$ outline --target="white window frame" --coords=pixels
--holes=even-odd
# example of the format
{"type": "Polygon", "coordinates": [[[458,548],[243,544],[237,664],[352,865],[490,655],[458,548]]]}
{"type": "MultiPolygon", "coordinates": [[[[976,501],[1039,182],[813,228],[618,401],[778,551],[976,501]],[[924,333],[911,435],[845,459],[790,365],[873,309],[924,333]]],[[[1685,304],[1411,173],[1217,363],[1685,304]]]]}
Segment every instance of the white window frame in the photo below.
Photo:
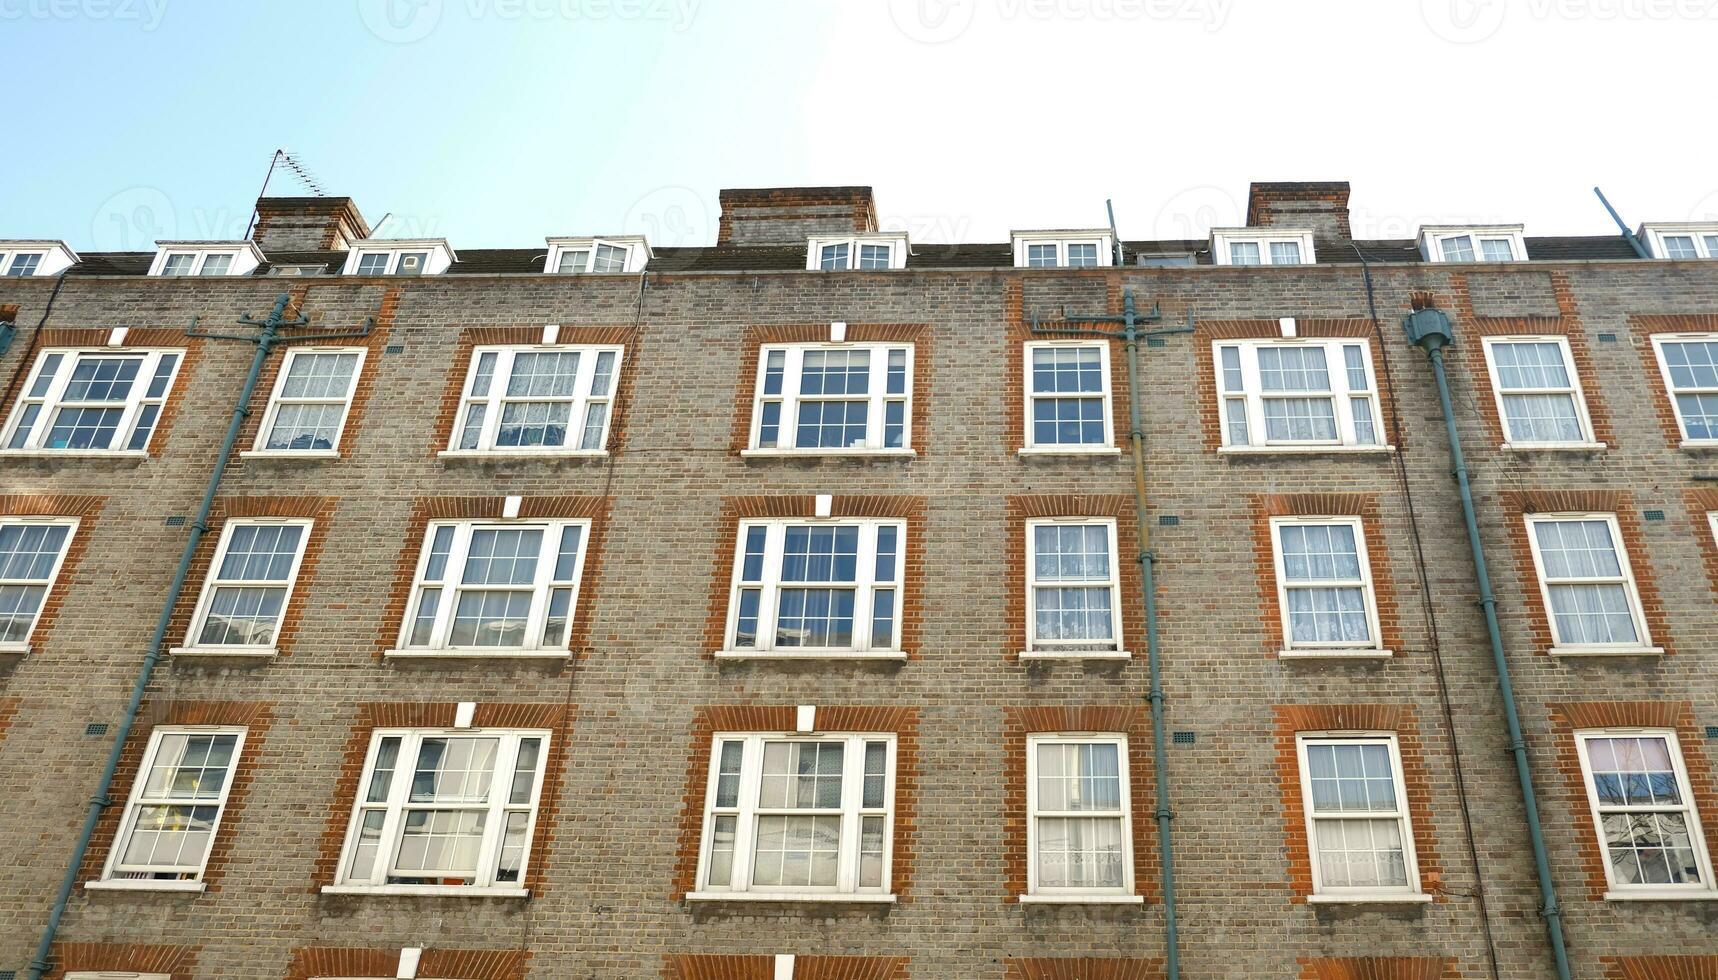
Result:
{"type": "MultiPolygon", "coordinates": [[[[1714,871],[1696,801],[1692,793],[1683,752],[1675,729],[1646,727],[1613,727],[1601,729],[1583,729],[1574,732],[1590,814],[1607,882],[1606,901],[1718,899],[1718,882],[1714,882],[1714,871]],[[1591,766],[1589,741],[1596,738],[1658,737],[1665,739],[1676,778],[1692,846],[1704,883],[1686,884],[1663,883],[1637,884],[1616,882],[1604,829],[1603,815],[1591,766]]],[[[1670,806],[1641,806],[1616,805],[1607,807],[1612,812],[1663,812],[1676,809],[1670,806]]]]}
{"type": "Polygon", "coordinates": [[[1681,343],[1718,343],[1718,333],[1685,333],[1681,334],[1655,334],[1650,337],[1666,395],[1676,419],[1682,447],[1718,446],[1718,436],[1705,438],[1690,438],[1677,395],[1682,394],[1700,394],[1718,397],[1718,387],[1706,388],[1697,387],[1682,389],[1675,387],[1666,355],[1666,345],[1681,343]]]}
{"type": "MultiPolygon", "coordinates": [[[[723,647],[715,656],[728,659],[906,659],[903,645],[905,586],[908,540],[907,523],[899,518],[791,518],[742,520],[737,529],[723,647]],[[858,532],[857,556],[855,561],[853,646],[844,647],[776,646],[774,640],[779,619],[786,532],[790,526],[829,527],[857,526],[858,532]],[[872,645],[875,594],[889,589],[894,592],[892,642],[884,649],[872,645]],[[879,530],[885,527],[895,528],[895,582],[879,585],[875,577],[879,530]],[[742,591],[759,591],[755,646],[737,645],[742,591]],[[765,531],[762,574],[758,583],[743,580],[748,533],[755,527],[765,531]]],[[[816,589],[821,586],[795,583],[787,587],[816,589]]]]}
{"type": "Polygon", "coordinates": [[[1019,654],[1022,659],[1128,659],[1131,655],[1127,650],[1123,626],[1118,528],[1115,518],[1066,516],[1028,519],[1025,523],[1025,625],[1026,649],[1019,654]],[[1040,583],[1036,576],[1036,530],[1043,526],[1064,526],[1103,527],[1107,535],[1110,560],[1108,583],[1091,582],[1071,583],[1054,581],[1042,583],[1046,588],[1069,584],[1075,587],[1107,587],[1110,591],[1110,606],[1113,649],[1078,648],[1078,644],[1088,641],[1044,641],[1037,637],[1036,590],[1040,583]]]}
{"type": "Polygon", "coordinates": [[[1655,259],[1685,261],[1718,259],[1718,222],[1676,222],[1642,225],[1641,236],[1646,239],[1651,254],[1655,259]],[[1667,239],[1674,237],[1690,238],[1696,254],[1692,257],[1673,257],[1668,254],[1667,239]]]}
{"type": "Polygon", "coordinates": [[[1114,237],[1108,230],[1052,230],[1048,231],[1016,231],[1011,234],[1014,267],[1041,269],[1095,268],[1112,267],[1114,260],[1114,237]],[[1089,266],[1069,266],[1068,246],[1077,245],[1095,245],[1096,262],[1089,266]],[[1056,262],[1053,266],[1035,266],[1030,264],[1031,246],[1052,246],[1056,262]]]}
{"type": "Polygon", "coordinates": [[[872,271],[897,270],[905,268],[908,251],[908,238],[903,235],[887,235],[872,234],[864,235],[829,237],[816,237],[808,239],[806,271],[872,271]],[[884,268],[860,267],[860,246],[879,246],[889,249],[888,263],[884,268]],[[823,248],[844,245],[848,247],[845,264],[833,269],[824,269],[821,262],[823,248]]]}
{"type": "MultiPolygon", "coordinates": [[[[765,344],[759,348],[747,450],[741,456],[811,455],[913,455],[915,354],[917,346],[911,342],[812,343],[765,344]],[[869,377],[865,399],[868,403],[865,446],[858,447],[796,447],[804,356],[808,351],[869,350],[869,377]],[[889,350],[906,350],[905,388],[901,394],[887,393],[889,350]],[[781,405],[776,446],[760,446],[764,403],[773,401],[781,405]],[[886,445],[887,402],[903,402],[902,446],[893,448],[886,445]],[[765,394],[765,385],[771,353],[784,352],[781,394],[765,394]]],[[[812,396],[813,400],[858,401],[858,396],[812,396]]]]}
{"type": "Polygon", "coordinates": [[[1553,655],[1655,655],[1663,653],[1662,648],[1653,646],[1627,544],[1620,531],[1620,526],[1615,513],[1583,512],[1533,513],[1524,516],[1524,522],[1553,645],[1549,651],[1553,655]],[[1637,636],[1637,643],[1609,644],[1568,644],[1561,641],[1551,596],[1552,584],[1577,584],[1584,582],[1623,585],[1637,636]],[[1579,521],[1596,520],[1607,522],[1622,576],[1591,579],[1561,579],[1553,583],[1547,577],[1536,531],[1535,524],[1579,521]]]}
{"type": "Polygon", "coordinates": [[[1417,858],[1410,803],[1400,755],[1398,736],[1396,732],[1297,732],[1295,740],[1308,853],[1312,875],[1313,893],[1308,900],[1315,902],[1360,902],[1393,901],[1430,902],[1434,896],[1424,893],[1417,858]],[[1313,743],[1352,745],[1385,745],[1389,754],[1397,808],[1394,812],[1336,813],[1321,817],[1314,814],[1308,746],[1313,743]],[[1317,822],[1326,819],[1396,820],[1402,842],[1407,884],[1400,886],[1328,886],[1323,884],[1319,852],[1317,822]]]}
{"type": "Polygon", "coordinates": [[[897,737],[895,733],[804,732],[794,733],[727,732],[714,735],[704,804],[695,890],[686,896],[690,900],[841,902],[894,902],[892,868],[897,769],[897,737]],[[819,810],[817,815],[840,816],[842,847],[835,886],[751,886],[755,862],[756,825],[762,808],[758,804],[765,744],[773,742],[837,743],[843,745],[842,806],[837,810],[819,810]],[[859,887],[858,876],[861,817],[882,815],[884,827],[881,886],[859,887]],[[735,816],[732,877],[728,886],[709,882],[714,816],[735,816]],[[886,746],[884,805],[880,808],[863,806],[865,743],[882,741],[886,746]],[[737,807],[716,807],[723,742],[743,742],[737,807]]]}
{"type": "MultiPolygon", "coordinates": [[[[248,729],[239,726],[164,725],[152,730],[125,806],[121,813],[120,824],[98,881],[86,883],[85,888],[127,890],[202,891],[208,860],[218,842],[221,826],[227,814],[227,803],[242,760],[248,729]],[[146,800],[143,792],[165,736],[234,735],[236,739],[222,790],[214,803],[217,813],[211,825],[209,845],[194,873],[183,879],[157,879],[130,875],[147,875],[155,871],[172,872],[170,868],[148,869],[128,869],[121,867],[121,857],[129,843],[141,807],[152,805],[194,805],[187,801],[164,797],[146,800]]],[[[196,805],[209,805],[199,800],[196,805]]]]}
{"type": "Polygon", "coordinates": [[[1382,413],[1378,376],[1370,342],[1364,338],[1250,338],[1212,341],[1212,357],[1219,412],[1220,453],[1332,452],[1337,451],[1377,452],[1392,451],[1382,413]],[[1295,347],[1323,347],[1331,389],[1325,394],[1274,393],[1269,397],[1328,397],[1332,403],[1336,427],[1336,440],[1269,440],[1258,352],[1265,347],[1282,348],[1295,347]],[[1369,388],[1362,392],[1350,389],[1345,347],[1359,348],[1369,388]],[[1238,394],[1226,387],[1223,348],[1238,348],[1243,388],[1238,394]],[[1230,401],[1243,402],[1249,441],[1245,445],[1233,442],[1229,417],[1230,401]],[[1353,401],[1363,397],[1370,406],[1373,441],[1360,443],[1353,401]]]}
{"type": "Polygon", "coordinates": [[[0,240],[0,279],[55,276],[76,264],[81,260],[63,241],[20,241],[0,240]],[[40,257],[36,267],[26,276],[12,276],[10,272],[13,263],[20,255],[34,255],[40,257]]]}
{"type": "Polygon", "coordinates": [[[230,518],[223,524],[218,544],[204,581],[183,646],[170,651],[175,655],[188,654],[273,657],[277,652],[281,628],[295,595],[297,580],[313,528],[312,519],[246,518],[230,518]],[[272,630],[273,642],[266,645],[244,644],[201,644],[200,638],[210,611],[215,592],[220,588],[280,588],[282,583],[271,580],[222,580],[219,575],[234,534],[239,527],[259,527],[264,526],[295,526],[301,529],[297,546],[284,582],[285,593],[272,630]]]}
{"type": "Polygon", "coordinates": [[[232,243],[185,241],[177,242],[157,241],[157,250],[147,275],[154,277],[177,277],[192,278],[208,276],[227,277],[248,275],[262,263],[264,257],[253,242],[232,243]],[[170,273],[166,269],[174,257],[190,256],[189,271],[170,273]],[[211,257],[229,257],[229,265],[224,271],[213,273],[204,271],[211,257]]]}
{"type": "Polygon", "coordinates": [[[368,349],[361,347],[346,348],[331,347],[295,346],[287,350],[268,402],[253,448],[242,456],[288,456],[296,458],[338,457],[355,392],[366,364],[368,349]],[[268,443],[282,407],[288,405],[340,405],[340,415],[331,447],[327,449],[269,449],[268,443]],[[302,397],[287,398],[284,393],[293,363],[300,355],[331,355],[356,355],[357,359],[346,391],[342,398],[302,397]]]}
{"type": "Polygon", "coordinates": [[[1024,344],[1023,355],[1024,435],[1022,453],[1029,455],[1046,455],[1115,454],[1119,452],[1115,439],[1110,351],[1110,343],[1106,341],[1029,341],[1024,344]],[[1102,444],[1041,444],[1035,441],[1034,408],[1039,399],[1085,399],[1095,397],[1101,401],[1104,436],[1102,444]],[[1093,348],[1099,351],[1102,389],[1098,396],[1082,393],[1040,393],[1033,390],[1034,358],[1036,351],[1052,349],[1080,349],[1093,348]]]}
{"type": "MultiPolygon", "coordinates": [[[[567,658],[578,614],[583,572],[589,551],[592,520],[580,519],[521,519],[517,520],[455,519],[430,522],[421,541],[411,589],[395,648],[385,652],[385,657],[522,658],[567,658]],[[449,646],[459,594],[469,588],[460,581],[473,533],[480,530],[512,530],[540,528],[543,532],[525,630],[526,643],[521,646],[449,646]],[[542,645],[553,590],[570,590],[563,643],[554,647],[542,645]],[[411,646],[411,638],[425,587],[440,590],[428,644],[411,646]],[[572,525],[581,528],[572,576],[569,580],[553,579],[561,534],[572,525]],[[454,528],[441,579],[433,582],[424,581],[438,529],[445,527],[454,528]]],[[[496,587],[478,586],[485,592],[496,587]]]]}
{"type": "Polygon", "coordinates": [[[0,447],[9,447],[29,405],[39,406],[26,443],[18,448],[0,448],[0,454],[147,456],[179,373],[184,367],[187,351],[181,348],[69,347],[41,349],[6,421],[0,447]],[[139,357],[143,359],[126,400],[122,403],[77,403],[97,407],[121,407],[121,412],[112,444],[120,448],[45,448],[40,445],[52,429],[78,361],[84,357],[139,357]],[[137,449],[127,448],[145,408],[156,408],[144,446],[137,449]],[[147,395],[161,359],[169,354],[175,358],[160,396],[147,395]],[[36,392],[49,359],[60,354],[55,371],[37,396],[36,392]]]}
{"type": "Polygon", "coordinates": [[[548,250],[543,271],[548,274],[566,275],[617,274],[635,274],[645,269],[652,254],[646,239],[641,236],[608,236],[604,237],[553,237],[546,239],[548,250]],[[603,246],[623,250],[622,268],[617,270],[594,271],[598,249],[603,246]],[[561,270],[561,264],[564,254],[584,252],[583,268],[561,270]]]}
{"type": "Polygon", "coordinates": [[[1025,791],[1027,890],[1017,899],[1023,903],[1058,903],[1143,904],[1144,898],[1136,893],[1132,806],[1131,765],[1128,736],[1121,733],[1084,732],[1059,732],[1055,733],[1029,733],[1026,738],[1025,791]],[[1110,820],[1115,817],[1096,811],[1057,811],[1041,813],[1038,807],[1038,747],[1048,745],[1113,745],[1117,748],[1122,852],[1124,883],[1118,888],[1049,887],[1039,885],[1038,824],[1040,819],[1072,818],[1102,816],[1110,820]]]}
{"type": "Polygon", "coordinates": [[[1558,334],[1522,335],[1490,336],[1481,338],[1495,406],[1503,433],[1502,449],[1598,449],[1606,447],[1596,440],[1581,380],[1567,336],[1558,334]],[[1555,394],[1566,392],[1572,395],[1581,435],[1579,441],[1515,441],[1509,434],[1509,419],[1505,405],[1505,394],[1555,394]],[[1570,380],[1569,389],[1516,389],[1505,393],[1495,357],[1496,345],[1512,343],[1554,343],[1561,351],[1564,368],[1570,380]]]}
{"type": "Polygon", "coordinates": [[[425,276],[440,274],[447,271],[451,264],[459,260],[444,238],[419,240],[389,240],[385,245],[362,242],[351,243],[342,272],[343,275],[425,276]],[[387,255],[386,270],[380,273],[359,273],[363,258],[368,255],[387,255]],[[415,271],[402,271],[402,258],[407,255],[422,255],[421,268],[415,271]]]}
{"type": "Polygon", "coordinates": [[[499,728],[456,727],[452,728],[377,728],[372,731],[336,871],[335,884],[321,889],[325,893],[489,895],[501,897],[528,897],[529,890],[524,883],[529,879],[543,788],[553,747],[553,734],[550,730],[499,728]],[[465,885],[389,883],[385,880],[399,850],[404,810],[409,809],[485,809],[488,814],[474,884],[465,885]],[[413,773],[424,738],[496,738],[500,740],[491,777],[490,798],[486,804],[425,804],[414,806],[409,802],[413,773]],[[517,883],[495,881],[508,812],[521,811],[528,813],[517,883]],[[508,798],[522,739],[540,739],[534,782],[528,804],[512,804],[508,798]],[[364,815],[370,811],[385,812],[370,877],[360,879],[351,872],[364,815]],[[401,739],[386,801],[368,802],[366,798],[382,741],[393,736],[401,739]]]}
{"type": "MultiPolygon", "coordinates": [[[[1376,586],[1373,581],[1363,518],[1356,516],[1297,516],[1271,517],[1270,528],[1277,596],[1283,644],[1279,657],[1390,657],[1393,651],[1385,649],[1380,631],[1376,586]],[[1359,587],[1362,591],[1371,643],[1363,646],[1337,641],[1294,641],[1288,599],[1290,586],[1285,567],[1282,532],[1285,527],[1346,525],[1353,530],[1360,571],[1359,587]]],[[[1354,582],[1336,580],[1320,581],[1297,582],[1294,588],[1354,587],[1354,582]]]]}
{"type": "Polygon", "coordinates": [[[625,359],[624,345],[562,344],[487,345],[473,348],[461,391],[459,406],[443,456],[606,456],[625,359]],[[544,402],[559,401],[570,403],[566,445],[559,446],[497,446],[505,404],[512,401],[544,402]],[[517,356],[528,353],[575,353],[579,356],[573,396],[508,396],[506,392],[517,356]],[[583,436],[591,406],[606,405],[600,443],[596,448],[582,448],[583,436]],[[476,448],[461,448],[467,414],[478,404],[484,405],[484,422],[476,448]],[[591,395],[598,358],[605,353],[614,355],[608,394],[600,396],[591,395]],[[487,395],[474,397],[471,393],[484,355],[495,354],[495,363],[487,395]]]}
{"type": "Polygon", "coordinates": [[[1280,228],[1213,228],[1210,234],[1210,248],[1214,265],[1252,267],[1253,263],[1237,263],[1233,262],[1231,246],[1240,243],[1257,244],[1260,260],[1256,266],[1282,265],[1287,266],[1303,266],[1316,264],[1316,253],[1312,231],[1308,229],[1280,228]],[[1294,243],[1298,247],[1299,261],[1292,263],[1278,263],[1274,261],[1271,245],[1294,243]]]}
{"type": "Polygon", "coordinates": [[[42,600],[31,620],[29,628],[21,641],[0,642],[0,653],[28,653],[43,610],[53,596],[68,553],[79,529],[80,519],[73,517],[46,517],[15,515],[0,515],[0,527],[12,525],[43,525],[67,527],[67,531],[64,543],[46,579],[0,579],[0,585],[27,586],[41,584],[44,588],[42,600]]]}
{"type": "Polygon", "coordinates": [[[1424,226],[1420,229],[1419,242],[1422,256],[1425,261],[1435,263],[1481,264],[1505,261],[1485,258],[1483,241],[1507,241],[1511,254],[1510,262],[1527,261],[1528,255],[1521,225],[1477,225],[1472,226],[1424,226]],[[1449,243],[1462,238],[1467,238],[1474,255],[1473,259],[1448,258],[1447,247],[1449,243]]]}

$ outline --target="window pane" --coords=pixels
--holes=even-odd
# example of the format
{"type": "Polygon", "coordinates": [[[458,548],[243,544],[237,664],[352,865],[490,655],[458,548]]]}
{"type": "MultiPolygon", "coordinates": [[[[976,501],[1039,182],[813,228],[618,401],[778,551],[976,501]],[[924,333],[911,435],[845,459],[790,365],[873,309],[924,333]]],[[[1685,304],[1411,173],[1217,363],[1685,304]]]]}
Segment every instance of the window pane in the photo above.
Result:
{"type": "Polygon", "coordinates": [[[1122,841],[1122,821],[1117,818],[1047,818],[1038,820],[1038,886],[1050,888],[1122,888],[1125,882],[1122,841]]]}
{"type": "Polygon", "coordinates": [[[840,809],[845,746],[835,741],[813,741],[793,742],[777,741],[765,743],[758,805],[765,809],[840,809]]]}
{"type": "Polygon", "coordinates": [[[1467,236],[1457,236],[1443,240],[1442,247],[1444,261],[1453,262],[1467,262],[1474,261],[1475,255],[1471,238],[1467,236]]]}
{"type": "Polygon", "coordinates": [[[839,863],[841,818],[837,816],[782,816],[759,816],[756,836],[753,884],[760,886],[832,887],[836,884],[839,863]]]}
{"type": "Polygon", "coordinates": [[[1504,390],[1533,389],[1566,389],[1572,387],[1560,344],[1552,342],[1510,342],[1493,344],[1493,357],[1497,367],[1500,385],[1504,390]]]}
{"type": "Polygon", "coordinates": [[[1698,257],[1692,236],[1664,236],[1665,258],[1670,259],[1690,259],[1698,257]]]}
{"type": "Polygon", "coordinates": [[[1334,441],[1338,437],[1333,398],[1297,397],[1293,398],[1268,398],[1263,401],[1267,439],[1274,441],[1334,441]]]}
{"type": "Polygon", "coordinates": [[[1292,265],[1301,264],[1301,256],[1299,242],[1270,242],[1271,259],[1272,265],[1292,265]]]}
{"type": "Polygon", "coordinates": [[[1620,584],[1583,584],[1579,585],[1554,585],[1550,587],[1552,612],[1559,641],[1566,644],[1634,643],[1639,641],[1625,587],[1620,584]]]}
{"type": "Polygon", "coordinates": [[[1262,391],[1269,392],[1329,392],[1331,388],[1324,348],[1315,346],[1268,346],[1257,349],[1262,391]]]}
{"type": "Polygon", "coordinates": [[[1620,577],[1622,573],[1620,561],[1612,536],[1609,522],[1604,520],[1541,520],[1532,523],[1546,575],[1553,579],[1572,578],[1620,577]]]}
{"type": "Polygon", "coordinates": [[[563,250],[559,256],[557,272],[562,273],[585,273],[589,264],[590,254],[588,250],[563,250]]]}
{"type": "Polygon", "coordinates": [[[1257,265],[1261,264],[1259,243],[1254,242],[1230,242],[1230,265],[1257,265]]]}
{"type": "Polygon", "coordinates": [[[1096,243],[1069,243],[1067,247],[1068,267],[1094,267],[1098,265],[1098,249],[1096,243]]]}
{"type": "Polygon", "coordinates": [[[1316,820],[1315,829],[1322,883],[1326,887],[1358,888],[1375,887],[1405,887],[1408,883],[1400,821],[1393,819],[1316,820]]]}
{"type": "Polygon", "coordinates": [[[600,244],[596,246],[592,267],[592,273],[614,273],[624,271],[626,253],[626,249],[610,245],[600,244]]]}
{"type": "Polygon", "coordinates": [[[1243,378],[1240,360],[1240,349],[1235,347],[1220,347],[1219,351],[1223,378],[1223,385],[1225,392],[1234,393],[1242,393],[1244,389],[1243,378]]]}
{"type": "Polygon", "coordinates": [[[849,246],[846,242],[838,244],[822,246],[820,254],[820,270],[840,270],[848,268],[849,262],[849,246]]]}
{"type": "Polygon", "coordinates": [[[1513,257],[1511,242],[1507,239],[1481,239],[1482,254],[1485,261],[1511,261],[1513,257]]]}
{"type": "Polygon", "coordinates": [[[887,245],[867,244],[861,244],[859,251],[859,261],[858,268],[863,269],[886,269],[890,267],[890,255],[891,247],[887,245]]]}
{"type": "Polygon", "coordinates": [[[1055,267],[1057,263],[1057,246],[1051,242],[1044,244],[1027,244],[1027,267],[1055,267]]]}
{"type": "Polygon", "coordinates": [[[1666,342],[1661,346],[1673,389],[1718,389],[1718,341],[1685,341],[1681,342],[1666,342]]]}

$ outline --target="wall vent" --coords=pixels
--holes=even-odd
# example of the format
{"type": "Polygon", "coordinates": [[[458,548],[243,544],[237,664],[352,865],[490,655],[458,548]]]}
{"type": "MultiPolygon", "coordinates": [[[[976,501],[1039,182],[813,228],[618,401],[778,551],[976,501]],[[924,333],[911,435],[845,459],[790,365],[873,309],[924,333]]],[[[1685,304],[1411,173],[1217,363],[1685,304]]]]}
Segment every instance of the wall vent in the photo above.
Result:
{"type": "Polygon", "coordinates": [[[1665,512],[1662,510],[1651,509],[1643,511],[1643,516],[1646,521],[1665,521],[1665,512]]]}
{"type": "Polygon", "coordinates": [[[385,347],[385,353],[391,355],[404,353],[405,349],[405,345],[401,344],[390,344],[385,347]]]}
{"type": "Polygon", "coordinates": [[[1162,348],[1167,346],[1167,339],[1160,336],[1148,336],[1146,339],[1146,346],[1149,348],[1162,348]]]}
{"type": "Polygon", "coordinates": [[[1718,726],[1705,726],[1705,732],[1706,738],[1710,740],[1718,740],[1718,726]]]}
{"type": "Polygon", "coordinates": [[[86,736],[104,736],[108,734],[109,730],[109,723],[90,723],[86,725],[85,732],[86,736]]]}
{"type": "Polygon", "coordinates": [[[1196,743],[1197,733],[1193,731],[1175,731],[1172,735],[1172,743],[1178,745],[1191,745],[1196,743]]]}
{"type": "Polygon", "coordinates": [[[1158,519],[1159,526],[1168,527],[1180,526],[1180,519],[1178,515],[1160,515],[1158,519]]]}
{"type": "Polygon", "coordinates": [[[1603,343],[1617,343],[1619,338],[1616,333],[1602,332],[1598,334],[1598,340],[1603,343]]]}
{"type": "Polygon", "coordinates": [[[164,522],[165,526],[174,527],[185,525],[187,521],[186,517],[179,515],[167,517],[164,522]]]}

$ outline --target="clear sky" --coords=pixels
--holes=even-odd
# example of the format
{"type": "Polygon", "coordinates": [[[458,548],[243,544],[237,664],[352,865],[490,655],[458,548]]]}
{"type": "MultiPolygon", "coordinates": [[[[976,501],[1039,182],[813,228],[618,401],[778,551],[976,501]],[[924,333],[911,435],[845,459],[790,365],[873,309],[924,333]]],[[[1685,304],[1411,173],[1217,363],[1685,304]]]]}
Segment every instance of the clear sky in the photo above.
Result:
{"type": "MultiPolygon", "coordinates": [[[[1239,223],[1249,180],[1349,179],[1360,235],[1407,238],[1422,221],[1525,222],[1529,234],[1611,233],[1615,229],[1589,190],[1599,183],[1631,222],[1718,217],[1718,145],[1710,83],[1718,40],[1718,0],[584,0],[0,0],[0,58],[7,90],[0,140],[0,238],[63,238],[79,249],[149,249],[154,239],[238,237],[275,148],[296,151],[331,194],[350,195],[387,237],[446,236],[457,247],[530,247],[549,235],[645,232],[656,245],[713,242],[718,188],[814,184],[872,184],[886,226],[906,228],[916,241],[1003,241],[1011,228],[1101,226],[1105,197],[1114,197],[1123,237],[1202,237],[1208,225],[1239,223]]],[[[275,193],[303,193],[291,179],[276,179],[275,193]]]]}

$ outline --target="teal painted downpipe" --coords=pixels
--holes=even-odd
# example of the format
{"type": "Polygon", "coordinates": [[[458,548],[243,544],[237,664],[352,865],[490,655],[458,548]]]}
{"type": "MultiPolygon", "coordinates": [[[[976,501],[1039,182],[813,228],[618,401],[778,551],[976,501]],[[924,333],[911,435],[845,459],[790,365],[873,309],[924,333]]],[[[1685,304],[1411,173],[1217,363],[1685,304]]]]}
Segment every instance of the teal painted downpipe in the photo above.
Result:
{"type": "Polygon", "coordinates": [[[108,795],[125,746],[138,715],[199,542],[208,529],[207,524],[220,483],[245,418],[249,415],[251,401],[262,369],[283,325],[299,325],[303,320],[287,321],[283,319],[291,297],[283,292],[269,317],[257,323],[262,329],[258,337],[227,337],[256,343],[256,350],[219,452],[155,628],[154,633],[119,726],[96,792],[90,799],[85,821],[33,960],[29,966],[29,980],[41,980],[51,968],[50,956],[57,931],[80,873],[92,836],[105,809],[113,804],[108,795]]]}
{"type": "Polygon", "coordinates": [[[1528,756],[1500,630],[1495,598],[1484,554],[1468,472],[1463,454],[1444,363],[1443,349],[1454,339],[1448,318],[1439,310],[1428,308],[1412,312],[1403,323],[1411,342],[1425,350],[1429,357],[1444,419],[1456,479],[1483,612],[1505,712],[1508,737],[1523,800],[1542,903],[1540,912],[1545,922],[1559,980],[1572,980],[1559,907],[1550,870],[1528,756]]]}
{"type": "Polygon", "coordinates": [[[1155,803],[1154,814],[1158,836],[1165,922],[1166,980],[1179,980],[1178,930],[1175,897],[1174,862],[1170,825],[1172,818],[1169,801],[1163,691],[1154,577],[1155,556],[1152,550],[1147,510],[1147,488],[1144,459],[1145,453],[1139,378],[1140,371],[1138,317],[1131,288],[1124,292],[1123,335],[1127,357],[1132,459],[1140,553],[1137,560],[1140,566],[1146,626],[1150,708],[1153,732],[1155,803]]]}

